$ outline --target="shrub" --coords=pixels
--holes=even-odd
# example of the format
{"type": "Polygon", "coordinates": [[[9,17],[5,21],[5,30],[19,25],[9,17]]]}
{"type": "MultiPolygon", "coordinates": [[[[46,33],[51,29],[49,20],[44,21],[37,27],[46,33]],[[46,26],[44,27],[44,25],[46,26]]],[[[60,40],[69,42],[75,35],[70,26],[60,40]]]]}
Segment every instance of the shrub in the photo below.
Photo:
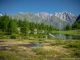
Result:
{"type": "Polygon", "coordinates": [[[77,42],[78,43],[73,43],[66,45],[70,48],[80,48],[80,44],[77,42]]]}
{"type": "Polygon", "coordinates": [[[11,35],[10,38],[12,39],[16,39],[16,35],[11,35]]]}
{"type": "Polygon", "coordinates": [[[75,50],[74,55],[79,58],[80,56],[80,50],[75,50]]]}

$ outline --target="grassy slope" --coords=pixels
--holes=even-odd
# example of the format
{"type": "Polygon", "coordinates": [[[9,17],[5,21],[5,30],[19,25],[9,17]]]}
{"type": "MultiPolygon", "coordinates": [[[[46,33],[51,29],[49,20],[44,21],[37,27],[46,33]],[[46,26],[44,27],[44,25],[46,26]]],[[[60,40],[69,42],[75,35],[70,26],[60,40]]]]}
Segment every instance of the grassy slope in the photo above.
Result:
{"type": "Polygon", "coordinates": [[[78,30],[69,30],[67,31],[52,31],[55,33],[59,33],[66,34],[75,35],[80,34],[80,31],[78,30]]]}

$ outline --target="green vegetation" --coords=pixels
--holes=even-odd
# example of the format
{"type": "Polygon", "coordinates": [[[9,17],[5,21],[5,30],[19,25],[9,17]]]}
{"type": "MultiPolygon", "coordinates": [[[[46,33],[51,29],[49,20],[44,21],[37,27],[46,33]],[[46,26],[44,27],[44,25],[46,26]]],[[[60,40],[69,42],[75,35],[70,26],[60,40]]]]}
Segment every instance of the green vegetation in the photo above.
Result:
{"type": "Polygon", "coordinates": [[[80,56],[80,49],[79,51],[80,47],[80,41],[78,40],[54,40],[46,39],[48,40],[42,39],[43,40],[39,39],[36,39],[36,41],[34,40],[28,40],[24,39],[26,40],[9,39],[11,40],[7,39],[9,40],[3,39],[5,40],[0,40],[0,60],[51,60],[56,59],[54,60],[59,60],[63,58],[79,58],[80,56]],[[31,48],[29,48],[28,49],[27,44],[31,44],[31,42],[41,42],[40,46],[36,47],[32,48],[34,47],[31,48]]]}
{"type": "Polygon", "coordinates": [[[71,30],[72,29],[72,25],[71,27],[68,23],[64,29],[65,30],[71,30]]]}
{"type": "Polygon", "coordinates": [[[78,30],[72,30],[64,31],[60,30],[62,31],[53,31],[53,33],[60,33],[64,34],[75,35],[80,34],[80,31],[78,30]]]}
{"type": "Polygon", "coordinates": [[[42,36],[47,35],[46,31],[49,31],[56,30],[52,25],[48,26],[50,25],[46,25],[43,23],[38,23],[28,22],[27,19],[21,20],[20,20],[9,18],[9,16],[5,15],[1,16],[0,17],[0,34],[1,32],[0,36],[1,34],[0,38],[5,38],[2,36],[8,36],[9,38],[16,39],[17,37],[21,37],[24,38],[24,36],[29,36],[40,37],[44,37],[42,36]]]}
{"type": "Polygon", "coordinates": [[[67,24],[65,28],[63,29],[66,30],[73,30],[80,29],[80,15],[79,15],[76,20],[72,25],[67,24]]]}
{"type": "Polygon", "coordinates": [[[0,52],[0,60],[20,60],[20,57],[13,52],[1,51],[0,52]]]}
{"type": "Polygon", "coordinates": [[[70,49],[72,51],[71,54],[73,56],[77,58],[79,58],[80,56],[80,49],[79,51],[80,47],[80,41],[73,41],[75,42],[68,43],[66,44],[66,48],[70,49]]]}
{"type": "Polygon", "coordinates": [[[79,15],[76,20],[72,25],[67,24],[66,26],[63,30],[57,31],[53,31],[53,33],[59,33],[72,35],[76,35],[80,34],[80,15],[79,15]]]}
{"type": "Polygon", "coordinates": [[[72,26],[72,29],[80,29],[80,15],[79,15],[76,20],[72,26]]]}
{"type": "Polygon", "coordinates": [[[67,25],[64,31],[55,31],[58,29],[55,29],[52,25],[48,26],[50,25],[46,25],[43,23],[38,23],[28,22],[26,19],[22,20],[18,20],[9,18],[9,16],[5,15],[4,16],[0,16],[0,60],[53,60],[53,59],[57,60],[61,60],[63,58],[79,58],[80,56],[80,41],[78,40],[64,40],[60,39],[56,38],[58,39],[53,39],[53,35],[51,34],[52,32],[55,33],[69,34],[74,35],[80,34],[80,30],[79,31],[78,29],[80,29],[79,27],[80,26],[78,21],[77,23],[72,25],[73,26],[67,25]],[[31,47],[31,48],[28,46],[34,46],[31,44],[33,41],[34,43],[37,42],[41,44],[37,47],[33,47],[35,48],[31,47]],[[75,28],[73,27],[75,26],[77,25],[77,28],[75,28]],[[77,29],[76,31],[75,29],[76,29],[77,29]]]}

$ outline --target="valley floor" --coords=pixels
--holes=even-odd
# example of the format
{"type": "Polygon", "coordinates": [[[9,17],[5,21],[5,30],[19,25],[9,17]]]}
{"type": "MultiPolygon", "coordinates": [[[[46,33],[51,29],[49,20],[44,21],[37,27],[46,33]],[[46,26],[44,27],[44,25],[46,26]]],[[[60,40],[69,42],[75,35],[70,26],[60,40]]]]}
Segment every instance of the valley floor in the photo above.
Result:
{"type": "Polygon", "coordinates": [[[80,49],[79,51],[80,47],[80,40],[57,40],[43,39],[30,40],[26,39],[0,39],[0,60],[55,60],[53,59],[58,60],[66,60],[64,59],[70,60],[68,59],[73,60],[71,59],[79,60],[80,58],[79,59],[80,55],[80,49]],[[27,47],[27,45],[29,45],[33,42],[39,42],[40,44],[40,46],[34,47],[27,47]]]}

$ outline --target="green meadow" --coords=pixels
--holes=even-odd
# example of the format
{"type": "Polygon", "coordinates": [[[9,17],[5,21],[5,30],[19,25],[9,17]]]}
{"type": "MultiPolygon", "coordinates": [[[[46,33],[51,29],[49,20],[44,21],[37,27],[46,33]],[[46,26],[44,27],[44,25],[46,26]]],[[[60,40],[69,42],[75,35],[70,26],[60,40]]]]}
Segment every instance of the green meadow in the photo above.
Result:
{"type": "Polygon", "coordinates": [[[61,60],[70,58],[71,59],[75,59],[75,60],[79,59],[80,55],[80,40],[58,40],[46,39],[43,38],[34,40],[26,39],[0,39],[0,60],[55,60],[53,59],[57,60],[61,60]],[[32,43],[31,42],[41,42],[41,44],[39,46],[35,47],[30,47],[30,48],[26,46],[32,43]]]}
{"type": "Polygon", "coordinates": [[[80,34],[80,30],[64,30],[66,31],[60,30],[62,31],[53,31],[53,33],[57,33],[66,34],[72,35],[76,35],[80,34]]]}

